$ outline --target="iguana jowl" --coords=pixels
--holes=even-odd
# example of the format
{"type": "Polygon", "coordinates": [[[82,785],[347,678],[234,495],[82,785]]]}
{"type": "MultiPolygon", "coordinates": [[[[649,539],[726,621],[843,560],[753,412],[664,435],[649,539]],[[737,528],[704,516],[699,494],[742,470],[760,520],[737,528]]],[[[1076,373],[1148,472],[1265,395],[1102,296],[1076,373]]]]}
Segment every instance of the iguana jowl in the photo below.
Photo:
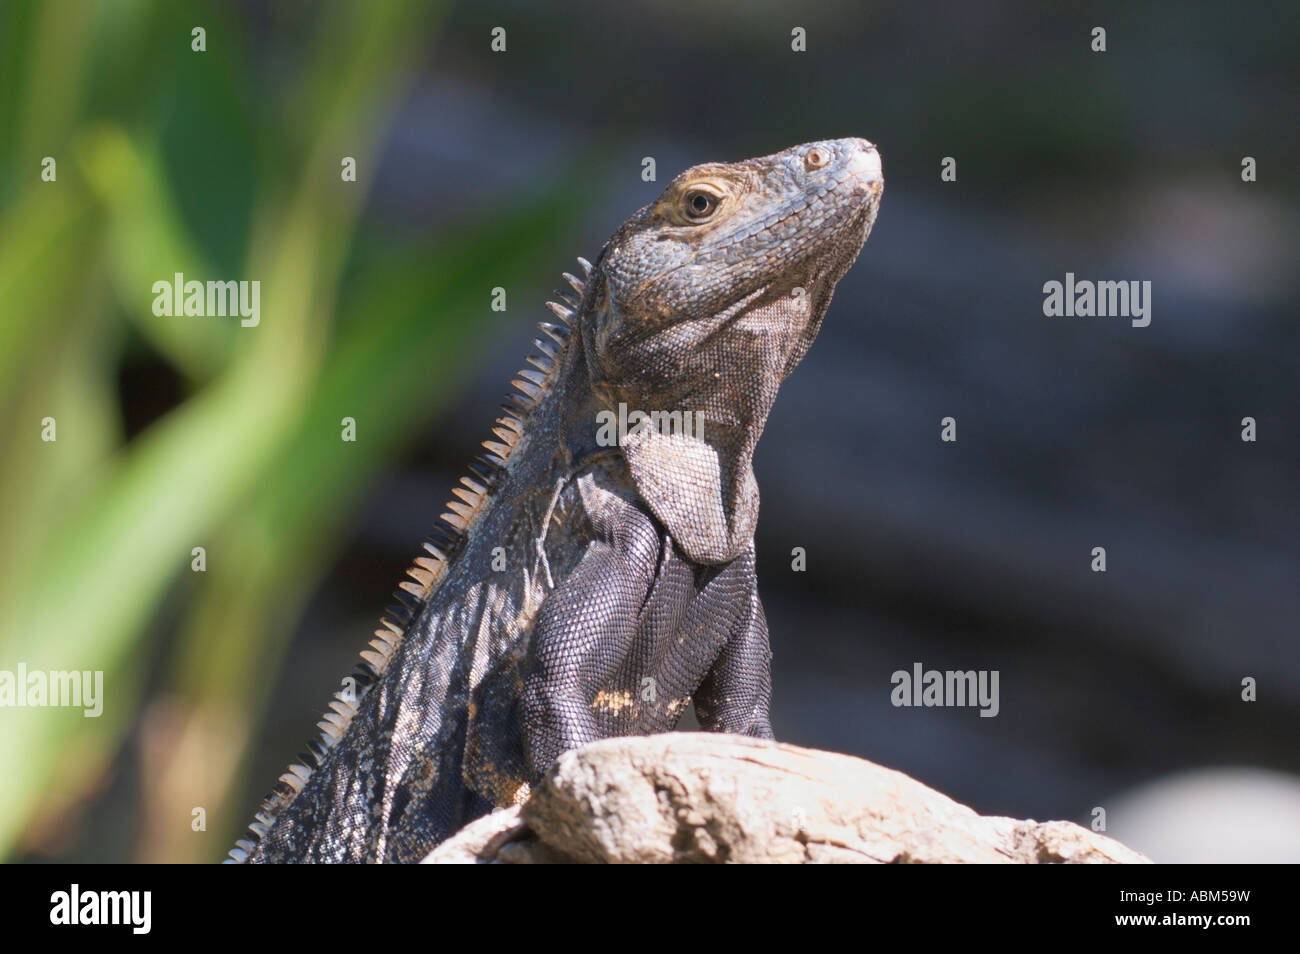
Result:
{"type": "Polygon", "coordinates": [[[559,753],[599,738],[670,730],[691,700],[703,728],[769,737],[770,649],[756,583],[753,541],[759,497],[750,461],[780,384],[805,354],[818,330],[836,284],[856,258],[874,222],[883,185],[879,155],[864,139],[810,142],[760,159],[691,167],[616,232],[581,279],[565,275],[577,294],[548,305],[561,322],[546,325],[529,364],[483,458],[455,490],[444,530],[435,531],[366,652],[354,694],[338,692],[302,765],[291,765],[230,857],[237,861],[416,861],[460,826],[495,807],[518,802],[559,753]],[[611,444],[608,421],[619,409],[653,415],[611,444]]]}

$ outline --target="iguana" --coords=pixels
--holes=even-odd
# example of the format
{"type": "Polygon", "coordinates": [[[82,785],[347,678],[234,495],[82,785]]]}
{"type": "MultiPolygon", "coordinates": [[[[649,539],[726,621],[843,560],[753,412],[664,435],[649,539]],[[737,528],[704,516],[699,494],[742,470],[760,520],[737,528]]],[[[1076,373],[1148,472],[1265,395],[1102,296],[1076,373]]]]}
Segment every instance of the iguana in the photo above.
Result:
{"type": "Polygon", "coordinates": [[[748,161],[690,167],[618,229],[592,265],[579,258],[583,276],[564,275],[573,292],[547,304],[559,322],[546,323],[486,451],[453,491],[455,498],[381,623],[352,685],[335,695],[309,751],[283,775],[230,855],[235,862],[414,862],[467,822],[497,807],[520,802],[558,754],[598,738],[671,730],[691,701],[703,729],[769,737],[770,648],[755,576],[754,534],[760,498],[750,462],[778,388],[815,339],[836,284],[856,258],[875,220],[884,180],[874,145],[851,138],[813,142],[748,161]]]}

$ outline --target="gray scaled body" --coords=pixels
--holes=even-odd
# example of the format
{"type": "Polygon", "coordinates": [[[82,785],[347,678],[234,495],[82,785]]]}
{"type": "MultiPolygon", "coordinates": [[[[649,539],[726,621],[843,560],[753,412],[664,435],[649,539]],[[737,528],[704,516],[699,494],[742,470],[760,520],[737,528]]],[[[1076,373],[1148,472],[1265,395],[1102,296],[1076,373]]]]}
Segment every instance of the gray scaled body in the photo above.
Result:
{"type": "Polygon", "coordinates": [[[760,497],[750,462],[779,386],[812,345],[837,283],[857,256],[874,222],[883,186],[879,155],[865,139],[812,142],[758,159],[691,167],[620,227],[580,278],[566,275],[575,293],[549,305],[554,313],[494,433],[426,546],[364,655],[355,690],[337,693],[309,752],[283,776],[230,856],[237,861],[416,861],[458,828],[493,808],[519,802],[558,754],[598,738],[671,730],[689,703],[705,729],[769,737],[770,647],[756,580],[753,541],[760,497]]]}

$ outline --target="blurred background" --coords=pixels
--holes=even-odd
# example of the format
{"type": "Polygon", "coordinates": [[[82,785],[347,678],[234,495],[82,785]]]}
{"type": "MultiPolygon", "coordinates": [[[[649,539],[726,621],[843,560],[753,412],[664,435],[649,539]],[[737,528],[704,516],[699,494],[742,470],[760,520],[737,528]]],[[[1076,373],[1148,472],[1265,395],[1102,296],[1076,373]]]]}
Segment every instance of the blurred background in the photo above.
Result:
{"type": "Polygon", "coordinates": [[[10,2],[0,5],[0,669],[104,670],[104,713],[94,720],[75,709],[0,709],[0,856],[13,860],[217,861],[307,738],[488,427],[559,277],[688,164],[760,155],[809,139],[862,135],[880,144],[889,186],[864,255],[841,284],[820,339],[783,391],[758,452],[760,578],[775,651],[774,729],[782,740],[855,754],[904,771],[985,813],[1088,822],[1105,807],[1109,832],[1162,860],[1300,860],[1300,473],[1297,200],[1300,10],[1295,4],[886,2],[370,3],[10,2]],[[1152,281],[1152,322],[1044,318],[1042,285],[1071,271],[1081,278],[1152,281]],[[890,674],[920,661],[925,668],[1000,671],[1001,710],[893,708],[890,674]],[[186,278],[261,281],[261,324],[153,315],[153,281],[186,278]],[[957,443],[938,440],[944,416],[957,419],[957,443]],[[341,418],[357,420],[357,442],[339,441],[341,418]],[[340,181],[342,157],[356,158],[357,183],[340,181]],[[1107,573],[1090,571],[1094,546],[1107,548],[1107,573]],[[507,289],[507,311],[489,309],[493,286],[507,289]],[[791,571],[791,548],[806,548],[807,572],[791,571]],[[641,181],[642,158],[655,158],[659,182],[641,181]],[[1244,156],[1257,159],[1258,182],[1241,181],[1244,156]],[[1106,28],[1107,52],[1091,51],[1092,27],[1106,28]],[[1245,677],[1258,679],[1258,702],[1241,701],[1245,677]],[[957,181],[940,181],[942,158],[956,159],[957,181]],[[1257,420],[1258,441],[1240,440],[1245,416],[1257,420]],[[807,52],[791,52],[793,28],[806,29],[807,52]],[[57,420],[57,441],[41,440],[44,418],[57,420]]]}

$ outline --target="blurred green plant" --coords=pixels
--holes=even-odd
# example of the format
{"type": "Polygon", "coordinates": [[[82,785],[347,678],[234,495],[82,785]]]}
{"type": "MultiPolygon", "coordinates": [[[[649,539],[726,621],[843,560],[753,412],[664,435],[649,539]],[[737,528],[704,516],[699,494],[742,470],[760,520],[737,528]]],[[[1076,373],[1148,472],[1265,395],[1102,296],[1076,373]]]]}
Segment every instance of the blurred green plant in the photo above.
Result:
{"type": "Polygon", "coordinates": [[[370,172],[392,108],[432,30],[427,3],[397,1],[312,8],[312,30],[283,90],[258,85],[222,9],[147,2],[8,4],[0,17],[0,528],[0,670],[104,670],[103,717],[87,718],[76,708],[0,708],[0,856],[38,843],[101,783],[128,730],[139,728],[145,778],[137,856],[149,860],[215,860],[241,820],[239,772],[298,612],[329,560],[352,501],[444,398],[499,276],[536,273],[546,245],[537,235],[565,228],[575,204],[562,192],[508,205],[473,232],[397,246],[357,229],[366,183],[340,183],[340,156],[356,155],[370,172]],[[262,281],[262,324],[245,330],[233,319],[163,319],[152,314],[152,283],[175,274],[262,281]],[[123,357],[143,347],[164,358],[183,382],[185,398],[136,437],[124,436],[117,380],[123,357]],[[145,709],[143,685],[159,666],[155,622],[165,607],[175,641],[164,646],[160,689],[145,709]],[[357,419],[366,448],[339,440],[341,418],[357,419]],[[189,575],[192,546],[206,548],[208,572],[189,575]],[[207,53],[192,53],[190,31],[199,22],[207,29],[207,53]],[[191,833],[193,808],[205,807],[208,835],[191,833]],[[42,157],[57,157],[57,181],[41,181],[42,157]],[[43,442],[41,421],[56,420],[57,441],[43,442]]]}

